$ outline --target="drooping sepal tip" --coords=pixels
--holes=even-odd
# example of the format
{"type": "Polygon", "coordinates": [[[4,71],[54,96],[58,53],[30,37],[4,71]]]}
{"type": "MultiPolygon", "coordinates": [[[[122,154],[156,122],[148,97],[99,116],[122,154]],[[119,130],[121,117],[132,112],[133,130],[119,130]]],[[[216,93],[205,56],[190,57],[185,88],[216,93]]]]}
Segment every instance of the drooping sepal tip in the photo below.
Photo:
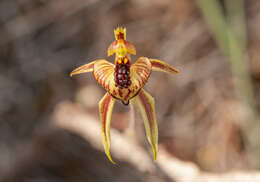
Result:
{"type": "Polygon", "coordinates": [[[107,152],[105,152],[109,160],[112,164],[116,165],[116,162],[114,162],[111,156],[109,151],[107,152]]]}
{"type": "Polygon", "coordinates": [[[153,97],[147,92],[143,89],[141,89],[139,93],[136,97],[131,100],[131,104],[132,103],[138,106],[144,122],[146,134],[148,140],[152,148],[154,162],[156,162],[157,155],[158,137],[158,130],[156,118],[154,101],[153,97]]]}
{"type": "Polygon", "coordinates": [[[101,123],[101,131],[102,141],[104,148],[105,152],[111,163],[115,164],[115,163],[112,159],[111,155],[110,154],[110,125],[113,108],[114,107],[115,99],[108,93],[106,93],[99,103],[99,111],[101,123]]]}
{"type": "Polygon", "coordinates": [[[156,145],[152,145],[153,159],[155,163],[157,159],[157,146],[156,145]]]}

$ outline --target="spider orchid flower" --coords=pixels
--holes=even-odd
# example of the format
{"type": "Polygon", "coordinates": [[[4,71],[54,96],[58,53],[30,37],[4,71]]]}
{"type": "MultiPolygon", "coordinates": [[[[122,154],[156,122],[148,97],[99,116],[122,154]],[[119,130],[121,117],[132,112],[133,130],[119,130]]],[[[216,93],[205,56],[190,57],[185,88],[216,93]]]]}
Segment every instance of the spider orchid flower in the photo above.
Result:
{"type": "Polygon", "coordinates": [[[144,121],[145,129],[147,138],[152,148],[154,161],[156,161],[158,144],[158,130],[155,111],[154,98],[147,92],[143,88],[147,81],[152,71],[160,71],[173,74],[177,74],[179,71],[162,61],[145,57],[141,57],[133,64],[131,64],[131,54],[136,55],[136,50],[133,44],[126,40],[126,29],[119,27],[114,30],[115,40],[108,48],[107,53],[108,56],[115,54],[115,65],[103,59],[96,60],[81,66],[71,72],[70,76],[83,73],[92,72],[97,81],[107,92],[99,103],[99,109],[101,124],[101,128],[102,140],[105,152],[107,156],[112,163],[116,163],[112,159],[110,153],[110,124],[113,107],[116,99],[122,101],[123,105],[128,105],[129,103],[137,105],[144,121]]]}

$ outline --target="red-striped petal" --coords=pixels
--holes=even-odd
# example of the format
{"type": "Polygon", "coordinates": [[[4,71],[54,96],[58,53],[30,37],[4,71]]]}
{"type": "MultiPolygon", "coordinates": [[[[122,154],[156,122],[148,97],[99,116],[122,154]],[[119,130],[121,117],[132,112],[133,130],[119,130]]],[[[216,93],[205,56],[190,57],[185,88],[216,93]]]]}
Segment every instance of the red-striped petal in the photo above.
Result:
{"type": "Polygon", "coordinates": [[[105,152],[110,161],[114,164],[116,163],[112,160],[110,153],[110,125],[111,117],[115,100],[114,99],[109,93],[106,93],[104,97],[100,100],[99,105],[99,109],[101,124],[101,130],[102,140],[105,152]]]}
{"type": "Polygon", "coordinates": [[[112,95],[116,98],[125,102],[126,104],[132,98],[137,95],[140,90],[144,85],[147,81],[151,73],[152,67],[150,62],[148,58],[142,57],[141,57],[130,68],[130,79],[132,83],[131,84],[128,88],[124,88],[120,89],[120,88],[115,86],[114,75],[114,64],[111,63],[105,60],[101,60],[95,63],[93,72],[95,78],[98,82],[100,84],[112,95]]]}
{"type": "Polygon", "coordinates": [[[155,106],[153,97],[145,91],[143,90],[145,89],[141,89],[138,95],[131,100],[131,103],[136,104],[138,107],[141,113],[142,117],[144,121],[145,129],[147,138],[152,148],[153,153],[154,159],[155,162],[157,157],[158,139],[158,130],[155,111],[155,106]]]}
{"type": "Polygon", "coordinates": [[[173,74],[177,74],[180,72],[175,68],[174,68],[166,63],[162,61],[155,59],[149,59],[152,65],[152,70],[157,71],[159,71],[173,74]]]}
{"type": "Polygon", "coordinates": [[[83,73],[92,72],[94,67],[95,62],[99,61],[97,60],[95,61],[93,61],[87,64],[81,66],[72,71],[70,74],[71,77],[74,75],[83,73]]]}
{"type": "Polygon", "coordinates": [[[148,79],[150,75],[152,70],[152,66],[148,58],[144,57],[140,57],[131,67],[131,71],[130,69],[131,75],[132,83],[139,88],[138,91],[144,86],[148,79]]]}

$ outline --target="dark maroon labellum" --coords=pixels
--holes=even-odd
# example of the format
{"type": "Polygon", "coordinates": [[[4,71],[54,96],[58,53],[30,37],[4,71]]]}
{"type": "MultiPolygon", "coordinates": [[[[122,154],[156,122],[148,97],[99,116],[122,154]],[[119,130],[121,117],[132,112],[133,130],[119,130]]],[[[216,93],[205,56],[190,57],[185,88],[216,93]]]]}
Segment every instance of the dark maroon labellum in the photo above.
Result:
{"type": "Polygon", "coordinates": [[[124,58],[124,60],[123,58],[121,62],[120,60],[120,64],[116,64],[115,70],[114,74],[115,86],[121,88],[119,89],[127,88],[131,85],[130,74],[130,64],[128,60],[127,59],[127,58],[124,58]],[[123,62],[125,59],[127,60],[126,63],[123,62]]]}

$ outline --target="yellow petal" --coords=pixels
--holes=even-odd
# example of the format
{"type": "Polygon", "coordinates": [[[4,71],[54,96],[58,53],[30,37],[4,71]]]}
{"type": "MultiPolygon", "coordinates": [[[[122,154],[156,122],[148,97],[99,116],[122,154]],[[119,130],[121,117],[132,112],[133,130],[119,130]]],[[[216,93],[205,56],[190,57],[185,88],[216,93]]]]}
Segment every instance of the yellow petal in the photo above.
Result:
{"type": "Polygon", "coordinates": [[[149,59],[152,65],[152,70],[157,71],[159,71],[173,74],[177,74],[180,72],[177,69],[172,67],[166,63],[162,61],[155,59],[149,59]]]}
{"type": "Polygon", "coordinates": [[[114,53],[118,54],[116,55],[120,57],[124,57],[129,53],[135,55],[136,53],[136,49],[134,45],[130,42],[126,40],[116,40],[110,44],[107,51],[107,55],[110,56],[114,54],[114,53]]]}
{"type": "Polygon", "coordinates": [[[70,74],[71,78],[73,75],[89,72],[92,72],[94,67],[95,62],[99,61],[97,60],[98,61],[93,61],[87,64],[81,66],[72,71],[70,74]]]}
{"type": "Polygon", "coordinates": [[[116,163],[112,160],[110,153],[110,125],[111,117],[115,100],[114,99],[109,93],[106,93],[99,103],[99,109],[101,124],[101,130],[102,140],[105,152],[110,161],[114,164],[116,163]]]}
{"type": "Polygon", "coordinates": [[[131,67],[130,70],[131,74],[131,78],[133,85],[135,85],[139,87],[140,90],[143,86],[144,86],[148,79],[150,75],[152,70],[152,66],[148,58],[144,57],[140,57],[131,67]]]}
{"type": "Polygon", "coordinates": [[[114,64],[111,63],[105,60],[101,60],[97,62],[96,62],[94,66],[94,76],[98,83],[103,87],[110,93],[111,93],[111,91],[114,86],[114,64]]]}
{"type": "Polygon", "coordinates": [[[146,132],[146,135],[149,142],[152,147],[153,154],[154,158],[154,160],[155,162],[157,157],[158,139],[158,130],[156,118],[154,101],[153,97],[147,93],[147,92],[142,89],[141,89],[138,95],[131,100],[131,103],[136,104],[138,107],[141,113],[142,117],[143,118],[146,132]]]}
{"type": "Polygon", "coordinates": [[[131,54],[136,55],[136,49],[134,45],[130,42],[126,40],[124,42],[126,49],[127,47],[127,52],[131,54]]]}

